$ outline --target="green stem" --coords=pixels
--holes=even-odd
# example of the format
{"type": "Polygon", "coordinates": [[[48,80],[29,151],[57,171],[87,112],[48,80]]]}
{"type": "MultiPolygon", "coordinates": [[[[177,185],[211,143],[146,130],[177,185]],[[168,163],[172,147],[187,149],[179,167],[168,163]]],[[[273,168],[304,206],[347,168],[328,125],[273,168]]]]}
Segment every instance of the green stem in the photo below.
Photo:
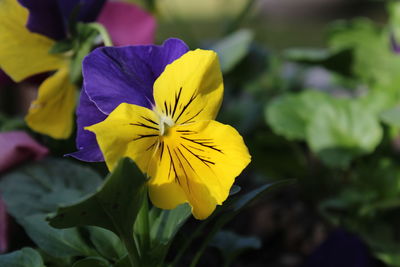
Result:
{"type": "Polygon", "coordinates": [[[205,227],[211,221],[209,220],[204,222],[198,227],[196,229],[189,238],[186,239],[184,243],[181,247],[172,264],[169,266],[174,267],[175,267],[179,262],[182,257],[186,252],[186,251],[189,247],[195,238],[200,235],[200,234],[205,227]]]}
{"type": "Polygon", "coordinates": [[[233,215],[228,216],[224,217],[221,217],[213,226],[212,230],[211,230],[203,241],[203,242],[200,248],[197,252],[192,261],[190,265],[190,267],[196,267],[200,259],[203,254],[209,243],[220,228],[224,225],[231,219],[236,215],[236,213],[233,215]]]}
{"type": "Polygon", "coordinates": [[[132,267],[139,267],[139,260],[140,256],[139,256],[137,248],[135,242],[133,238],[126,238],[126,236],[125,235],[121,235],[121,238],[127,250],[129,259],[132,267]]]}
{"type": "Polygon", "coordinates": [[[105,46],[113,46],[113,44],[110,36],[108,32],[101,24],[97,23],[89,23],[89,25],[90,27],[98,32],[102,38],[105,46]]]}

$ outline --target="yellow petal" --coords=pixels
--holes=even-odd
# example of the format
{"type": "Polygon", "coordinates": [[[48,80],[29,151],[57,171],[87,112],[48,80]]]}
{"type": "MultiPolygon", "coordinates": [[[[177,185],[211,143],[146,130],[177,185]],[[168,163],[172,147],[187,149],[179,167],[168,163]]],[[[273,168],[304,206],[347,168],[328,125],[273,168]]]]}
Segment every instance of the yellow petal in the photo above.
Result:
{"type": "Polygon", "coordinates": [[[166,115],[178,124],[183,124],[201,120],[209,120],[215,118],[221,104],[223,92],[223,83],[218,58],[215,52],[207,50],[198,50],[188,52],[168,66],[156,81],[154,85],[154,95],[157,111],[166,115]]]}
{"type": "Polygon", "coordinates": [[[236,130],[230,126],[214,121],[203,121],[198,123],[176,126],[170,129],[170,134],[162,139],[171,151],[177,172],[178,180],[192,208],[193,215],[199,219],[207,218],[213,211],[217,204],[222,204],[228,196],[235,179],[250,162],[250,156],[242,138],[236,130]]]}
{"type": "Polygon", "coordinates": [[[73,117],[76,103],[77,93],[76,86],[70,83],[69,78],[69,71],[67,67],[63,67],[54,74],[45,80],[38,89],[38,96],[36,100],[32,102],[31,107],[26,118],[29,127],[36,131],[50,136],[57,139],[61,139],[68,138],[71,134],[73,126],[73,117]]]}
{"type": "Polygon", "coordinates": [[[120,158],[124,157],[128,157],[132,158],[143,172],[147,174],[147,168],[153,147],[151,147],[158,138],[158,119],[153,111],[143,107],[124,103],[122,103],[103,121],[94,125],[84,128],[96,134],[97,141],[102,151],[107,165],[110,171],[114,169],[120,158]]]}
{"type": "Polygon", "coordinates": [[[0,68],[4,70],[14,81],[20,81],[32,75],[57,69],[64,63],[65,59],[59,55],[53,55],[48,53],[49,49],[54,45],[54,41],[44,36],[35,33],[31,33],[25,26],[28,16],[28,11],[15,0],[0,0],[0,68]]]}
{"type": "MultiPolygon", "coordinates": [[[[134,160],[142,172],[146,173],[150,176],[155,176],[160,175],[161,179],[167,176],[167,172],[171,162],[164,160],[159,162],[160,156],[161,146],[158,127],[159,119],[154,112],[144,107],[122,103],[102,122],[97,124],[84,128],[96,134],[96,138],[105,159],[107,165],[110,170],[114,169],[120,158],[125,157],[129,157],[134,160]]],[[[183,191],[177,184],[164,181],[158,182],[160,179],[156,180],[153,179],[149,181],[149,194],[153,203],[159,207],[167,209],[171,209],[182,203],[187,202],[183,191]]]]}
{"type": "Polygon", "coordinates": [[[97,140],[105,158],[108,167],[111,171],[121,157],[130,157],[136,162],[140,169],[150,177],[148,184],[150,197],[155,206],[165,209],[171,209],[187,201],[192,207],[192,214],[199,219],[206,219],[214,210],[217,204],[221,204],[225,201],[229,194],[230,189],[235,179],[250,162],[250,156],[241,136],[234,128],[214,121],[204,121],[182,125],[176,125],[169,128],[165,131],[165,135],[160,135],[160,126],[161,120],[155,112],[143,107],[122,103],[104,121],[86,128],[96,134],[97,140]]]}

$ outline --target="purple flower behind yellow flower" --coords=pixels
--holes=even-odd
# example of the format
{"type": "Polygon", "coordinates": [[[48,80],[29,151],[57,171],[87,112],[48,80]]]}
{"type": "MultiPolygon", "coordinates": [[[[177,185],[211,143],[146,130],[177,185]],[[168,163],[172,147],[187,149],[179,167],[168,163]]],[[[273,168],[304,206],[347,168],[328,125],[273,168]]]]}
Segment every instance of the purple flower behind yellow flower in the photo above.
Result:
{"type": "Polygon", "coordinates": [[[148,185],[150,198],[155,206],[165,209],[173,209],[178,205],[186,202],[191,205],[193,215],[199,219],[205,219],[228,197],[230,189],[235,179],[250,162],[250,156],[241,136],[235,129],[214,120],[221,104],[223,93],[223,82],[217,55],[214,51],[201,50],[189,51],[186,45],[178,39],[169,39],[161,46],[147,46],[107,47],[99,48],[87,56],[83,63],[84,88],[78,110],[78,129],[77,144],[79,151],[71,155],[86,161],[104,161],[112,172],[120,158],[127,157],[133,159],[139,167],[149,178],[148,185]]]}

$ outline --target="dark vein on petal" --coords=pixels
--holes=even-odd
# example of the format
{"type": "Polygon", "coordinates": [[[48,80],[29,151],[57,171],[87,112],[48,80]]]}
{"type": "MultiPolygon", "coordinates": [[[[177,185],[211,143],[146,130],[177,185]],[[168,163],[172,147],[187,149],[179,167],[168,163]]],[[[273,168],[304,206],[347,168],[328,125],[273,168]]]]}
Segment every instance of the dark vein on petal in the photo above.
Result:
{"type": "Polygon", "coordinates": [[[180,113],[176,119],[175,122],[178,122],[179,119],[182,115],[186,109],[187,109],[197,96],[198,95],[193,94],[189,101],[188,102],[182,109],[180,113]]]}
{"type": "Polygon", "coordinates": [[[194,153],[185,146],[186,145],[181,144],[182,146],[183,147],[189,152],[203,163],[208,167],[210,168],[210,167],[207,163],[214,165],[215,165],[215,162],[214,162],[204,159],[198,155],[194,153]]]}
{"type": "Polygon", "coordinates": [[[200,114],[204,109],[204,106],[201,110],[189,119],[182,123],[183,124],[188,123],[200,114]]]}
{"type": "Polygon", "coordinates": [[[177,105],[179,101],[181,95],[182,89],[182,87],[181,86],[177,96],[175,93],[175,100],[174,107],[172,113],[172,119],[174,116],[176,111],[177,105]]]}
{"type": "Polygon", "coordinates": [[[133,139],[133,141],[136,141],[143,138],[155,137],[159,136],[156,134],[150,134],[146,135],[139,135],[139,137],[133,139]]]}
{"type": "Polygon", "coordinates": [[[153,129],[157,131],[160,129],[144,124],[140,122],[141,123],[129,123],[129,125],[142,127],[144,128],[153,129]]]}
{"type": "Polygon", "coordinates": [[[223,154],[222,150],[219,149],[214,146],[210,145],[207,144],[211,143],[213,142],[202,142],[202,140],[212,140],[210,139],[190,139],[183,136],[179,136],[183,139],[194,143],[202,146],[205,147],[212,149],[219,152],[223,154]]]}
{"type": "Polygon", "coordinates": [[[164,143],[165,142],[161,141],[161,146],[160,159],[159,158],[160,162],[161,162],[164,150],[164,143]]]}
{"type": "Polygon", "coordinates": [[[196,149],[200,151],[204,152],[204,150],[200,148],[190,145],[187,145],[190,147],[194,149],[196,149]]]}
{"type": "Polygon", "coordinates": [[[191,190],[190,189],[188,176],[182,162],[180,158],[176,152],[175,149],[173,151],[175,154],[184,173],[185,178],[187,186],[189,192],[189,194],[191,190]]]}
{"type": "Polygon", "coordinates": [[[157,125],[159,124],[154,121],[150,119],[143,116],[140,117],[147,121],[157,126],[159,126],[157,125]]]}
{"type": "Polygon", "coordinates": [[[154,147],[157,143],[157,141],[155,141],[152,145],[147,148],[146,151],[147,151],[154,147]]]}
{"type": "Polygon", "coordinates": [[[178,151],[182,156],[184,158],[188,165],[193,171],[194,172],[196,173],[195,169],[194,169],[189,161],[183,154],[179,148],[179,146],[177,149],[178,151]]]}
{"type": "Polygon", "coordinates": [[[167,108],[167,104],[164,100],[164,104],[165,110],[166,115],[169,115],[168,106],[167,108]]]}
{"type": "Polygon", "coordinates": [[[171,163],[171,164],[173,168],[175,176],[175,181],[177,181],[180,186],[181,184],[179,178],[177,174],[174,162],[170,151],[169,146],[167,146],[168,152],[170,157],[171,163]]]}

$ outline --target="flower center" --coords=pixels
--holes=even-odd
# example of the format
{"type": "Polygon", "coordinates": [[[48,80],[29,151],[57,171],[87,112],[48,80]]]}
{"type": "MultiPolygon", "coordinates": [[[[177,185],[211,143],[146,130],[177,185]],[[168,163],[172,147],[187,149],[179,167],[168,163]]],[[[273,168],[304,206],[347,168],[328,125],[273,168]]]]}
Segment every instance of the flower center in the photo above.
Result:
{"type": "Polygon", "coordinates": [[[169,129],[174,126],[174,121],[169,116],[161,115],[160,118],[160,134],[161,136],[165,136],[168,135],[169,129]]]}

